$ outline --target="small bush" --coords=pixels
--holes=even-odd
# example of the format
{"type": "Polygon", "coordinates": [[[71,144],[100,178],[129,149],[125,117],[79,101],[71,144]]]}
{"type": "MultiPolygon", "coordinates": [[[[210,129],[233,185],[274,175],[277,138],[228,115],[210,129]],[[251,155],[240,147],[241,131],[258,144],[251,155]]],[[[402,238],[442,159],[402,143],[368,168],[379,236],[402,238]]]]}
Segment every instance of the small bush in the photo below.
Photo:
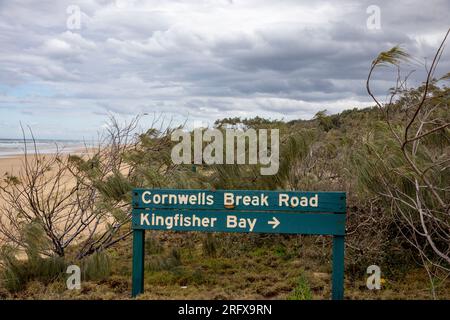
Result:
{"type": "Polygon", "coordinates": [[[160,254],[163,253],[164,249],[164,248],[160,242],[154,237],[151,236],[145,239],[145,253],[148,255],[160,254]]]}
{"type": "Polygon", "coordinates": [[[3,287],[10,292],[17,292],[25,288],[26,285],[31,281],[38,281],[47,284],[62,277],[66,268],[66,264],[63,258],[57,256],[45,258],[38,256],[34,256],[23,261],[19,260],[15,257],[15,251],[9,247],[5,246],[0,249],[1,270],[0,275],[1,282],[3,287]]]}
{"type": "Polygon", "coordinates": [[[203,254],[208,257],[216,257],[217,254],[218,242],[214,235],[210,233],[207,233],[206,237],[203,239],[202,244],[203,254]]]}
{"type": "Polygon", "coordinates": [[[301,274],[298,280],[297,286],[295,287],[293,291],[288,298],[288,300],[312,300],[312,295],[311,291],[310,286],[304,274],[301,274]]]}
{"type": "Polygon", "coordinates": [[[173,269],[173,268],[181,265],[181,258],[179,250],[174,248],[168,254],[162,255],[156,255],[151,257],[146,265],[147,269],[154,272],[156,271],[169,270],[173,269]]]}
{"type": "Polygon", "coordinates": [[[92,280],[105,280],[110,276],[111,272],[111,263],[109,258],[106,252],[98,252],[86,258],[82,262],[82,267],[83,279],[87,281],[92,280]]]}
{"type": "Polygon", "coordinates": [[[274,247],[274,251],[275,255],[285,260],[288,260],[293,257],[292,256],[288,249],[285,245],[279,244],[274,247]]]}
{"type": "Polygon", "coordinates": [[[208,283],[209,281],[208,277],[205,274],[200,268],[196,268],[193,270],[185,267],[179,266],[174,268],[170,271],[173,275],[173,280],[178,284],[182,286],[195,285],[200,285],[208,283]]]}

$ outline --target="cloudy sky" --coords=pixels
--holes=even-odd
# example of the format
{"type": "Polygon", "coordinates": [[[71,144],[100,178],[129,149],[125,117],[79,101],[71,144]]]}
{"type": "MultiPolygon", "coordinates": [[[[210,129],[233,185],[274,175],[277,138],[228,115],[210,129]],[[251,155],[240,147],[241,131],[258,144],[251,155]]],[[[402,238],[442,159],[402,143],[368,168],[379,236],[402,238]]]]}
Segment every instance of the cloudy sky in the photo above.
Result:
{"type": "MultiPolygon", "coordinates": [[[[19,123],[30,125],[39,138],[92,138],[111,114],[126,119],[137,114],[148,113],[147,119],[161,113],[175,122],[190,121],[212,122],[216,119],[231,116],[249,117],[258,116],[280,119],[311,118],[317,111],[325,109],[334,114],[345,109],[370,105],[364,86],[370,62],[380,52],[399,44],[418,59],[407,67],[418,70],[413,82],[422,78],[424,65],[418,61],[429,61],[449,25],[450,0],[422,1],[310,1],[222,0],[196,1],[92,0],[88,1],[0,0],[0,138],[20,137],[19,123]],[[380,29],[374,24],[373,11],[367,10],[372,4],[380,8],[380,29]]],[[[392,73],[384,70],[375,76],[374,88],[381,97],[392,84],[392,73]]],[[[450,71],[450,58],[447,50],[442,59],[440,71],[450,71]]]]}

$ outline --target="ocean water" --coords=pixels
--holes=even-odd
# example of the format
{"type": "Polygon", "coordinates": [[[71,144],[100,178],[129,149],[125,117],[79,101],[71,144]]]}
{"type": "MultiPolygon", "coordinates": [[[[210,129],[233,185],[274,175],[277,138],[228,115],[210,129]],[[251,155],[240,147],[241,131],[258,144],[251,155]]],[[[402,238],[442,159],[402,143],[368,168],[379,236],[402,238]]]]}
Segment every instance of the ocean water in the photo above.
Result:
{"type": "Polygon", "coordinates": [[[56,152],[58,150],[63,153],[68,153],[75,152],[85,147],[83,141],[73,140],[62,140],[40,139],[36,139],[34,143],[32,140],[28,140],[18,139],[0,139],[0,158],[8,157],[15,155],[20,155],[24,154],[25,148],[25,141],[26,143],[27,150],[30,154],[34,153],[35,143],[36,145],[36,149],[42,154],[47,154],[56,152]]]}

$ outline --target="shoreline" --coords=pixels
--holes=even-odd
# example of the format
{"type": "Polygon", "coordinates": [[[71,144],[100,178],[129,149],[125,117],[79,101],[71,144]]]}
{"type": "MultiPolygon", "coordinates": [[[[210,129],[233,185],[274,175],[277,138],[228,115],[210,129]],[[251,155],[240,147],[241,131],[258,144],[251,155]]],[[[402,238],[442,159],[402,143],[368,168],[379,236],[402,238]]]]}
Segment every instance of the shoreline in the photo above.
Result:
{"type": "MultiPolygon", "coordinates": [[[[0,155],[0,180],[7,172],[11,173],[16,170],[20,171],[23,167],[23,161],[25,157],[24,153],[19,154],[8,154],[0,155]]],[[[60,154],[67,155],[71,154],[74,155],[81,155],[89,153],[85,150],[82,150],[80,148],[65,152],[63,150],[60,154]]],[[[43,156],[49,155],[53,155],[57,152],[42,152],[38,155],[43,156]]],[[[34,152],[28,153],[29,158],[36,156],[34,152]]]]}
{"type": "MultiPolygon", "coordinates": [[[[0,160],[5,159],[9,159],[22,158],[25,156],[24,153],[17,153],[12,154],[0,154],[0,160]]],[[[66,152],[59,152],[63,155],[72,154],[80,155],[81,154],[85,154],[86,152],[87,151],[76,150],[72,150],[74,151],[66,152]]],[[[47,152],[39,152],[39,155],[43,156],[48,155],[53,155],[57,152],[51,151],[47,152]]],[[[34,152],[30,153],[32,152],[28,153],[28,156],[32,157],[36,155],[35,154],[34,152]]]]}

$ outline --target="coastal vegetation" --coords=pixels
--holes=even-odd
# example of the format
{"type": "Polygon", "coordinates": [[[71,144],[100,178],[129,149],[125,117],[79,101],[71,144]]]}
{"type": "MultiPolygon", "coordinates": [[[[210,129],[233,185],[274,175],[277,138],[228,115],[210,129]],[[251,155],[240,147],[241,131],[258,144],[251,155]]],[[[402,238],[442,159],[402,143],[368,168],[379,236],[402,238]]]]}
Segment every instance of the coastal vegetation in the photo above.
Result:
{"type": "MultiPolygon", "coordinates": [[[[93,299],[128,298],[130,294],[131,268],[130,192],[134,187],[169,188],[346,191],[348,196],[346,250],[346,298],[450,298],[450,90],[446,84],[450,74],[438,76],[434,73],[442,52],[442,45],[428,69],[424,83],[412,89],[400,75],[401,62],[411,57],[398,47],[382,53],[373,61],[367,83],[368,94],[374,98],[374,107],[346,110],[338,114],[330,114],[325,110],[319,111],[313,119],[286,121],[255,118],[230,118],[217,120],[214,125],[219,131],[229,127],[253,129],[278,129],[280,134],[280,160],[278,172],[272,176],[261,175],[259,165],[225,164],[176,164],[171,161],[171,151],[176,143],[170,139],[175,128],[154,125],[145,132],[136,133],[139,117],[123,125],[113,118],[104,137],[97,148],[86,150],[85,155],[41,155],[31,146],[25,154],[23,169],[19,175],[6,174],[0,185],[1,206],[0,211],[0,298],[82,298],[93,299]],[[379,102],[371,90],[371,80],[381,67],[399,68],[399,75],[386,103],[379,102]],[[81,265],[83,282],[80,290],[67,290],[65,283],[67,265],[81,265]],[[365,284],[367,267],[374,264],[382,268],[382,290],[368,290],[365,284]]],[[[330,294],[331,242],[330,237],[253,234],[208,234],[165,232],[147,232],[145,269],[146,293],[140,298],[192,298],[227,299],[233,298],[288,299],[328,298],[330,294]]]]}

